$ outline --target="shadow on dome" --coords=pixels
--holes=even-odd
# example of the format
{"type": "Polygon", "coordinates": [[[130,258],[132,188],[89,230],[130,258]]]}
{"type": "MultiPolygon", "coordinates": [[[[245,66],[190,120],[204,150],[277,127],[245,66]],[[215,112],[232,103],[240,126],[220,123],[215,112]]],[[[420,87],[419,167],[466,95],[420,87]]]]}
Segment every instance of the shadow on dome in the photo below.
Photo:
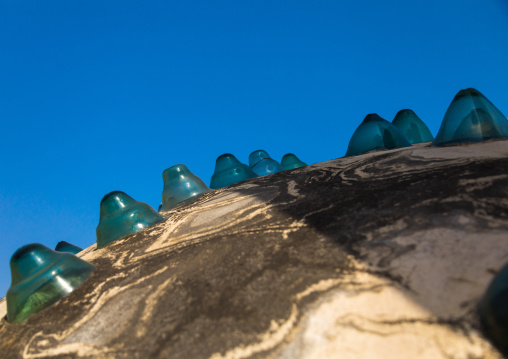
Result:
{"type": "Polygon", "coordinates": [[[459,91],[452,101],[446,112],[438,133],[432,144],[436,146],[468,142],[477,142],[497,138],[508,137],[508,121],[496,106],[491,103],[484,95],[474,88],[469,88],[459,91]]]}
{"type": "Polygon", "coordinates": [[[23,246],[16,251],[11,258],[10,263],[12,281],[6,295],[7,307],[7,320],[12,323],[21,323],[28,320],[30,316],[50,306],[76,289],[88,278],[95,269],[93,265],[69,253],[56,252],[40,244],[33,243],[23,246]]]}
{"type": "Polygon", "coordinates": [[[354,132],[350,140],[346,154],[346,156],[350,156],[362,154],[373,150],[392,149],[402,147],[407,147],[411,146],[410,142],[404,136],[397,127],[376,114],[368,114],[358,128],[354,132]]]}

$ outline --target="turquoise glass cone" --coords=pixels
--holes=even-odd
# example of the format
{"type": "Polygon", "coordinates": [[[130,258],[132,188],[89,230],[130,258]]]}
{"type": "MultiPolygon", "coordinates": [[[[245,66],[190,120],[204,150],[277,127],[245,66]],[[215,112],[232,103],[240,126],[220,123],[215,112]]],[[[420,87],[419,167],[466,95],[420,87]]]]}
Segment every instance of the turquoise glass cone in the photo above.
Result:
{"type": "Polygon", "coordinates": [[[271,158],[266,151],[262,150],[258,150],[252,152],[249,156],[249,165],[253,172],[257,174],[258,176],[262,176],[280,172],[284,170],[282,166],[276,161],[271,158]]]}
{"type": "Polygon", "coordinates": [[[162,211],[168,211],[180,205],[191,203],[199,198],[204,194],[211,191],[211,190],[200,178],[195,175],[183,164],[178,164],[163,171],[163,179],[164,185],[162,195],[162,205],[160,209],[162,211]]]}
{"type": "Polygon", "coordinates": [[[221,188],[252,178],[257,177],[257,174],[252,171],[249,166],[242,163],[232,154],[227,153],[218,157],[216,161],[215,170],[211,178],[210,184],[210,188],[215,189],[221,188]]]}
{"type": "Polygon", "coordinates": [[[7,292],[6,298],[7,304],[7,318],[10,323],[20,323],[25,321],[32,315],[50,306],[73,291],[85,281],[95,269],[93,265],[69,253],[56,252],[40,244],[29,244],[18,249],[10,259],[11,279],[11,285],[7,292]]]}
{"type": "Polygon", "coordinates": [[[501,270],[494,278],[479,304],[478,311],[483,328],[485,333],[498,348],[506,355],[508,354],[508,265],[505,265],[501,270]]]}
{"type": "Polygon", "coordinates": [[[264,159],[259,162],[256,164],[251,168],[253,172],[255,172],[258,176],[262,176],[276,173],[284,171],[283,167],[276,161],[270,158],[271,159],[264,159]]]}
{"type": "Polygon", "coordinates": [[[437,146],[457,143],[470,142],[477,142],[495,138],[508,137],[508,121],[504,115],[481,93],[477,89],[469,88],[460,91],[457,93],[446,112],[433,144],[437,146]]]}
{"type": "Polygon", "coordinates": [[[307,164],[299,159],[297,156],[291,153],[287,153],[289,154],[286,154],[282,157],[281,164],[284,170],[288,170],[297,168],[307,166],[307,164]]]}
{"type": "Polygon", "coordinates": [[[392,122],[392,124],[396,126],[408,140],[412,144],[420,143],[425,142],[429,142],[434,140],[433,136],[426,124],[410,109],[403,109],[398,112],[392,122]]]}
{"type": "Polygon", "coordinates": [[[376,114],[368,114],[358,128],[354,132],[349,144],[346,154],[346,156],[350,156],[362,154],[373,150],[390,149],[402,147],[407,147],[411,146],[410,142],[404,136],[397,127],[376,114]]]}
{"type": "Polygon", "coordinates": [[[257,151],[253,151],[249,156],[249,165],[252,169],[253,166],[259,162],[264,159],[271,159],[271,158],[265,150],[255,150],[257,151]]]}
{"type": "Polygon", "coordinates": [[[97,248],[101,248],[116,240],[141,231],[166,219],[145,203],[137,201],[125,193],[120,191],[114,191],[105,195],[101,201],[100,208],[100,220],[96,229],[97,241],[97,248]]]}
{"type": "Polygon", "coordinates": [[[62,252],[68,252],[74,254],[76,254],[82,251],[83,249],[79,247],[69,243],[65,241],[61,241],[56,245],[55,250],[55,251],[62,252]]]}

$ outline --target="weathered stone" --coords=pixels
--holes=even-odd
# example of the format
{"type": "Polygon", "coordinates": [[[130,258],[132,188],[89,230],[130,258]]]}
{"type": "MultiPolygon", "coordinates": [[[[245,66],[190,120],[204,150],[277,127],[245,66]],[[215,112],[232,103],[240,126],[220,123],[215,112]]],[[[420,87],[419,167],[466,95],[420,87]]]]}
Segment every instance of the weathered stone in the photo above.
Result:
{"type": "Polygon", "coordinates": [[[24,324],[10,324],[4,318],[0,324],[0,358],[393,358],[501,358],[500,354],[481,333],[475,308],[493,276],[508,260],[508,140],[498,140],[436,149],[427,144],[339,159],[249,180],[206,194],[196,202],[168,212],[169,220],[97,250],[95,244],[77,255],[97,266],[95,272],[78,289],[52,306],[33,316],[24,324]]]}

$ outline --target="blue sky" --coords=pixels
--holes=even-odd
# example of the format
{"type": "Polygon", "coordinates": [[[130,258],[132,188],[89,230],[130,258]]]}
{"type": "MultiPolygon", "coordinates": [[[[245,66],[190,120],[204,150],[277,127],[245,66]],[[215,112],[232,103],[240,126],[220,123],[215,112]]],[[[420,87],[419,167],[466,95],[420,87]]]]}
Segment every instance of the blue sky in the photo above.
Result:
{"type": "Polygon", "coordinates": [[[426,122],[434,135],[454,94],[464,87],[479,88],[504,114],[508,116],[508,0],[350,1],[192,1],[78,1],[0,0],[0,148],[3,153],[0,170],[0,297],[10,285],[9,258],[18,247],[35,241],[53,248],[61,239],[85,248],[94,243],[101,197],[111,190],[122,190],[156,208],[161,200],[163,169],[182,162],[209,184],[217,155],[230,151],[245,163],[251,151],[263,148],[278,160],[289,151],[311,164],[344,156],[351,135],[367,113],[375,112],[391,122],[398,109],[411,108],[426,122]]]}

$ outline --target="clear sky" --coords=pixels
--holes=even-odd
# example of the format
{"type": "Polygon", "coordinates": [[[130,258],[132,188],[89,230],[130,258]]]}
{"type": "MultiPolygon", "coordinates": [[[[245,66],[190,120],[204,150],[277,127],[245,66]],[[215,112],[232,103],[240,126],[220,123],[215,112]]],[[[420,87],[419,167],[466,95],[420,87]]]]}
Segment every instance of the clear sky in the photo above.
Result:
{"type": "Polygon", "coordinates": [[[461,88],[476,87],[508,116],[508,0],[342,1],[255,0],[208,1],[0,0],[0,148],[2,155],[0,174],[0,298],[10,285],[9,258],[19,246],[37,241],[52,248],[62,239],[84,248],[94,243],[101,196],[113,190],[121,190],[156,208],[161,201],[163,169],[182,162],[208,184],[218,155],[229,151],[245,163],[251,151],[263,148],[279,161],[286,152],[293,152],[309,164],[343,157],[352,133],[367,113],[375,112],[390,122],[398,110],[410,107],[426,122],[435,136],[451,99],[461,88]]]}

